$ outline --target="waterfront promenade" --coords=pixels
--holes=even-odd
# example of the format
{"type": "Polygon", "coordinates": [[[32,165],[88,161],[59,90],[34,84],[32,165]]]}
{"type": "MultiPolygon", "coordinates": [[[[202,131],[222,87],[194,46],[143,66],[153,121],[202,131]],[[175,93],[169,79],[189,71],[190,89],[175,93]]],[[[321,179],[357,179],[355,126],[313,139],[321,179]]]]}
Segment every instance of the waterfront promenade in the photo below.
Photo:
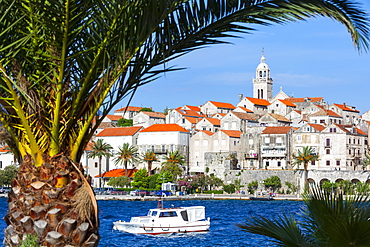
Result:
{"type": "MultiPolygon", "coordinates": [[[[190,194],[192,195],[178,196],[174,196],[162,197],[163,201],[176,200],[251,200],[248,198],[253,195],[233,194],[190,194]]],[[[142,196],[119,195],[96,195],[96,200],[115,200],[138,201],[157,201],[159,197],[155,196],[148,196],[140,197],[142,196]]],[[[274,200],[287,200],[300,201],[303,199],[296,195],[282,195],[278,194],[278,195],[274,197],[274,200]]]]}

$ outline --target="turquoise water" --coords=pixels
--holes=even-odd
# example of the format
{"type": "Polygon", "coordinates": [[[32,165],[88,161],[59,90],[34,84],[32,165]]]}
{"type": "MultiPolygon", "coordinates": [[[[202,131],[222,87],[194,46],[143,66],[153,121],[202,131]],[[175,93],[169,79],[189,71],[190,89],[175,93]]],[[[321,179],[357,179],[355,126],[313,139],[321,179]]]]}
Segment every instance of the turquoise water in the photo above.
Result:
{"type": "MultiPolygon", "coordinates": [[[[101,240],[99,246],[109,246],[152,247],[157,246],[172,247],[179,246],[183,247],[206,246],[273,246],[265,237],[244,232],[234,225],[238,224],[242,224],[249,215],[261,215],[266,217],[284,212],[295,213],[303,206],[303,202],[291,201],[253,201],[231,200],[193,200],[191,201],[164,201],[165,207],[178,206],[187,206],[202,205],[206,207],[206,217],[211,217],[211,227],[209,232],[205,233],[196,233],[165,235],[149,236],[135,235],[112,230],[113,222],[119,220],[123,220],[128,221],[131,216],[145,215],[149,209],[157,207],[157,202],[153,201],[99,201],[100,217],[101,229],[100,227],[101,240]]],[[[5,215],[7,206],[6,199],[0,198],[0,214],[2,218],[5,215]]],[[[0,220],[0,227],[5,228],[5,222],[0,220]]],[[[3,231],[0,236],[3,240],[3,231]]]]}

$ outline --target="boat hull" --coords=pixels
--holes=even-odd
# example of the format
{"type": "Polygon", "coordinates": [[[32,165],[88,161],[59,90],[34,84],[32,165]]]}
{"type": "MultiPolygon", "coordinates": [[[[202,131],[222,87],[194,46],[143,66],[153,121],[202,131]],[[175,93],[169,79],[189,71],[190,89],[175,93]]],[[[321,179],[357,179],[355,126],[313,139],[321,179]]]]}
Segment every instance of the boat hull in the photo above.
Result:
{"type": "Polygon", "coordinates": [[[156,235],[161,234],[180,233],[201,232],[205,232],[209,231],[210,223],[209,221],[192,222],[188,224],[182,225],[171,225],[167,224],[157,226],[148,224],[134,224],[129,222],[119,221],[115,221],[114,224],[113,229],[125,232],[136,234],[141,234],[156,235]]]}

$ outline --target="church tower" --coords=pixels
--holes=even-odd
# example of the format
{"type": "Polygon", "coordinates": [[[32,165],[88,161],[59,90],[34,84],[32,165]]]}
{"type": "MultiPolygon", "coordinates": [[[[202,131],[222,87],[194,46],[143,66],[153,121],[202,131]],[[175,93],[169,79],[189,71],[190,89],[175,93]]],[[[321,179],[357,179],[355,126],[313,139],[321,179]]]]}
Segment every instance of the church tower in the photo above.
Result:
{"type": "Polygon", "coordinates": [[[257,66],[256,71],[256,77],[253,81],[253,97],[255,98],[268,100],[268,101],[272,99],[272,88],[273,80],[270,76],[270,70],[267,64],[266,65],[266,60],[264,56],[264,54],[262,54],[262,56],[260,60],[260,64],[257,66]]]}

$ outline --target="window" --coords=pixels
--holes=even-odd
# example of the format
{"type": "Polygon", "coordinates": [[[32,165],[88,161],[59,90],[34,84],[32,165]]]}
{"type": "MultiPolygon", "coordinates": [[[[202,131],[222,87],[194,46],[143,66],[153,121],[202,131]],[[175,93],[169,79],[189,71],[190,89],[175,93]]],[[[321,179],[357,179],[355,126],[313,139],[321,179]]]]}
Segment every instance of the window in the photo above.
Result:
{"type": "Polygon", "coordinates": [[[349,144],[351,144],[351,139],[349,137],[349,144]]]}
{"type": "Polygon", "coordinates": [[[268,137],[265,138],[265,142],[266,144],[270,143],[270,138],[268,137]]]}
{"type": "Polygon", "coordinates": [[[185,123],[185,119],[182,119],[182,123],[184,124],[185,123]]]}
{"type": "Polygon", "coordinates": [[[198,168],[199,166],[199,162],[197,160],[196,165],[198,168]]]}
{"type": "Polygon", "coordinates": [[[269,161],[266,161],[265,165],[267,166],[265,167],[269,166],[269,161]]]}
{"type": "Polygon", "coordinates": [[[276,104],[276,107],[279,107],[279,104],[276,104]]]}
{"type": "MultiPolygon", "coordinates": [[[[174,145],[172,143],[170,146],[170,151],[174,151],[174,145]]],[[[199,141],[198,144],[199,146],[199,141]]]]}
{"type": "Polygon", "coordinates": [[[315,161],[311,161],[311,165],[315,166],[313,165],[315,165],[315,161]]]}
{"type": "Polygon", "coordinates": [[[358,143],[360,146],[360,139],[358,139],[358,143]]]}
{"type": "Polygon", "coordinates": [[[340,160],[337,160],[336,163],[337,166],[340,166],[340,160]]]}
{"type": "Polygon", "coordinates": [[[166,148],[165,149],[165,145],[162,145],[162,152],[165,152],[166,148]]]}
{"type": "Polygon", "coordinates": [[[349,155],[351,155],[351,149],[349,149],[349,155]]]}
{"type": "Polygon", "coordinates": [[[326,145],[327,147],[330,146],[330,138],[327,138],[326,141],[326,145]]]}
{"type": "Polygon", "coordinates": [[[276,143],[282,143],[282,138],[281,137],[277,137],[276,139],[276,143]]]}
{"type": "Polygon", "coordinates": [[[281,165],[281,161],[278,161],[277,164],[278,167],[282,166],[281,165]]]}
{"type": "Polygon", "coordinates": [[[321,123],[325,124],[325,120],[323,119],[321,119],[320,122],[321,123]]]}
{"type": "Polygon", "coordinates": [[[98,166],[98,162],[95,162],[95,168],[99,167],[98,166]]]}
{"type": "Polygon", "coordinates": [[[152,152],[154,152],[154,145],[152,145],[151,148],[152,152]]]}
{"type": "Polygon", "coordinates": [[[237,145],[237,141],[234,141],[234,146],[237,145]]]}
{"type": "Polygon", "coordinates": [[[300,135],[298,135],[297,138],[298,141],[301,141],[302,140],[302,136],[300,135]]]}
{"type": "Polygon", "coordinates": [[[326,149],[326,154],[330,154],[330,149],[326,149]]]}
{"type": "Polygon", "coordinates": [[[330,160],[327,160],[326,163],[327,166],[330,166],[330,160]]]}

